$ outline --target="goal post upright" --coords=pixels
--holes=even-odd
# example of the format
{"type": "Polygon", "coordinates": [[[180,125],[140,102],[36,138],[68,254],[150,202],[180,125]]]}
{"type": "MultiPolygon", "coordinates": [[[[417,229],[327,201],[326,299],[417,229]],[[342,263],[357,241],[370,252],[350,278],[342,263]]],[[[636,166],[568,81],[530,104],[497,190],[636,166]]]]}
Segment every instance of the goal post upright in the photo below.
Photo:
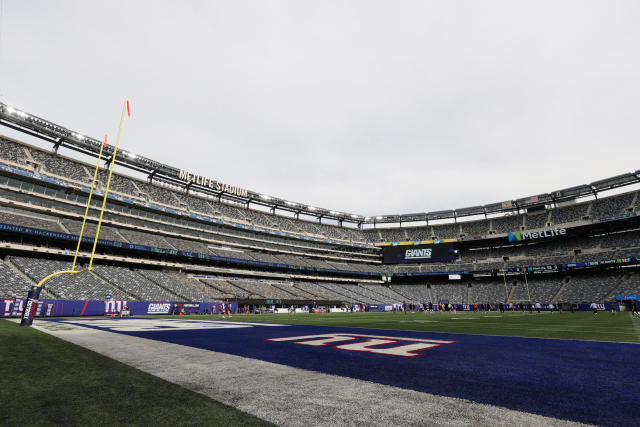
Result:
{"type": "Polygon", "coordinates": [[[55,272],[45,277],[37,284],[32,286],[29,292],[25,303],[20,325],[23,326],[30,326],[32,325],[41,292],[45,283],[55,277],[66,274],[70,275],[74,275],[92,270],[93,261],[108,196],[113,171],[125,115],[125,111],[129,117],[130,113],[129,101],[125,100],[121,116],[116,142],[110,164],[108,178],[103,198],[98,224],[89,261],[89,265],[87,268],[80,270],[75,269],[85,228],[87,218],[89,213],[90,205],[96,182],[103,151],[107,144],[107,135],[104,136],[104,140],[101,146],[95,171],[89,194],[81,228],[71,270],[66,270],[55,272]]]}
{"type": "Polygon", "coordinates": [[[113,171],[118,148],[123,124],[125,116],[125,111],[129,114],[129,102],[127,99],[123,106],[119,127],[110,166],[109,168],[109,172],[101,209],[95,237],[89,263],[88,270],[92,270],[93,261],[100,231],[109,191],[113,171]]]}
{"type": "MultiPolygon", "coordinates": [[[[527,298],[529,299],[521,299],[515,300],[508,297],[507,302],[508,303],[531,303],[531,297],[526,270],[526,268],[523,264],[520,268],[524,276],[525,285],[527,292],[527,298]]],[[[507,289],[506,280],[506,276],[504,272],[503,271],[503,275],[505,282],[505,289],[507,289]]]]}
{"type": "Polygon", "coordinates": [[[506,303],[509,303],[510,301],[510,294],[506,281],[506,273],[503,267],[503,276],[505,291],[505,299],[506,303]]]}
{"type": "Polygon", "coordinates": [[[531,302],[530,290],[528,285],[528,281],[527,276],[526,269],[523,265],[522,269],[524,276],[525,280],[525,284],[527,291],[528,297],[528,301],[531,302]]]}
{"type": "MultiPolygon", "coordinates": [[[[92,198],[93,192],[95,188],[95,184],[97,180],[99,168],[104,148],[107,144],[107,135],[105,134],[100,150],[92,182],[84,215],[77,246],[72,266],[72,271],[74,271],[78,256],[88,215],[92,198]]],[[[96,240],[98,236],[96,233],[96,240]]]]}

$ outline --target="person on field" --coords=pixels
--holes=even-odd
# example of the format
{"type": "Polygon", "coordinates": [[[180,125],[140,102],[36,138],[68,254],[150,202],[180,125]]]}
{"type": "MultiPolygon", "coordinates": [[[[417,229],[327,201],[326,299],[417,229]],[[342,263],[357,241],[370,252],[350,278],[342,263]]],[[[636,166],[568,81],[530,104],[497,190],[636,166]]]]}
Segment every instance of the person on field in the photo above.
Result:
{"type": "Polygon", "coordinates": [[[597,309],[597,304],[595,303],[591,303],[590,307],[592,310],[595,316],[596,314],[597,316],[598,307],[597,309]]]}
{"type": "Polygon", "coordinates": [[[638,305],[634,299],[633,301],[632,299],[631,304],[632,317],[637,317],[635,316],[639,315],[637,305],[638,307],[638,305]]]}
{"type": "Polygon", "coordinates": [[[224,306],[225,314],[227,317],[231,317],[231,305],[228,300],[226,300],[224,306]]]}

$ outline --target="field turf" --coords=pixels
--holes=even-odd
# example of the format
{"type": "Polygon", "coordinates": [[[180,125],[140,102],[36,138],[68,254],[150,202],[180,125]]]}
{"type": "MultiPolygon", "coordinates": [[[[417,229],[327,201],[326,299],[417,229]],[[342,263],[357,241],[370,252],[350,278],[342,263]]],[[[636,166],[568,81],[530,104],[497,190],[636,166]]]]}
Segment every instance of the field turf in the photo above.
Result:
{"type": "MultiPolygon", "coordinates": [[[[632,319],[631,313],[619,312],[613,315],[609,312],[599,312],[596,316],[592,312],[536,313],[507,312],[503,314],[495,311],[486,313],[459,312],[456,314],[435,312],[430,315],[422,312],[410,313],[385,312],[355,313],[292,314],[234,315],[230,320],[241,321],[352,327],[472,334],[563,339],[640,343],[640,319],[632,319]]],[[[201,319],[227,319],[218,314],[210,316],[183,316],[201,319]]]]}
{"type": "MultiPolygon", "coordinates": [[[[91,425],[100,424],[129,425],[195,425],[210,424],[233,425],[267,425],[263,420],[94,352],[31,328],[23,328],[12,322],[0,319],[0,425],[91,425]]],[[[204,316],[197,315],[181,316],[184,320],[223,320],[378,329],[464,334],[640,343],[640,319],[633,319],[630,313],[617,313],[601,312],[596,315],[590,312],[562,313],[479,313],[461,312],[455,313],[349,313],[233,315],[231,319],[218,315],[204,316]]],[[[464,391],[449,394],[477,400],[472,396],[462,396],[462,392],[471,388],[465,385],[464,391]]],[[[177,316],[153,316],[158,319],[177,316]]],[[[458,351],[457,347],[440,351],[458,351]]],[[[206,338],[209,344],[216,342],[206,338]]],[[[228,339],[227,346],[234,340],[228,339]]],[[[438,384],[448,382],[434,381],[438,384]]]]}
{"type": "Polygon", "coordinates": [[[52,425],[238,425],[246,426],[271,425],[264,421],[201,395],[96,353],[31,328],[26,328],[5,320],[0,320],[0,408],[0,425],[27,425],[31,426],[52,425]]]}

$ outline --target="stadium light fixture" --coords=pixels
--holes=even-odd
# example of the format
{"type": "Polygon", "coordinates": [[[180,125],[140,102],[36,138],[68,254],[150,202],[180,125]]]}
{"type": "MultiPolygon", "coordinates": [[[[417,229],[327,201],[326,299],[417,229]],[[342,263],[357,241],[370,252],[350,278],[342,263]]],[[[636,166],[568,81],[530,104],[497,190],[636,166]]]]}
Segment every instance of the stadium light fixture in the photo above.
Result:
{"type": "Polygon", "coordinates": [[[8,114],[12,114],[15,113],[16,110],[12,107],[8,107],[7,110],[6,110],[8,114]]]}
{"type": "Polygon", "coordinates": [[[312,206],[308,206],[307,208],[309,209],[307,210],[314,211],[318,209],[312,206]]]}
{"type": "Polygon", "coordinates": [[[271,197],[267,195],[261,194],[260,193],[260,198],[266,200],[271,200],[271,197]]]}
{"type": "Polygon", "coordinates": [[[378,220],[383,218],[381,217],[383,216],[376,216],[376,220],[377,218],[378,220]]]}

